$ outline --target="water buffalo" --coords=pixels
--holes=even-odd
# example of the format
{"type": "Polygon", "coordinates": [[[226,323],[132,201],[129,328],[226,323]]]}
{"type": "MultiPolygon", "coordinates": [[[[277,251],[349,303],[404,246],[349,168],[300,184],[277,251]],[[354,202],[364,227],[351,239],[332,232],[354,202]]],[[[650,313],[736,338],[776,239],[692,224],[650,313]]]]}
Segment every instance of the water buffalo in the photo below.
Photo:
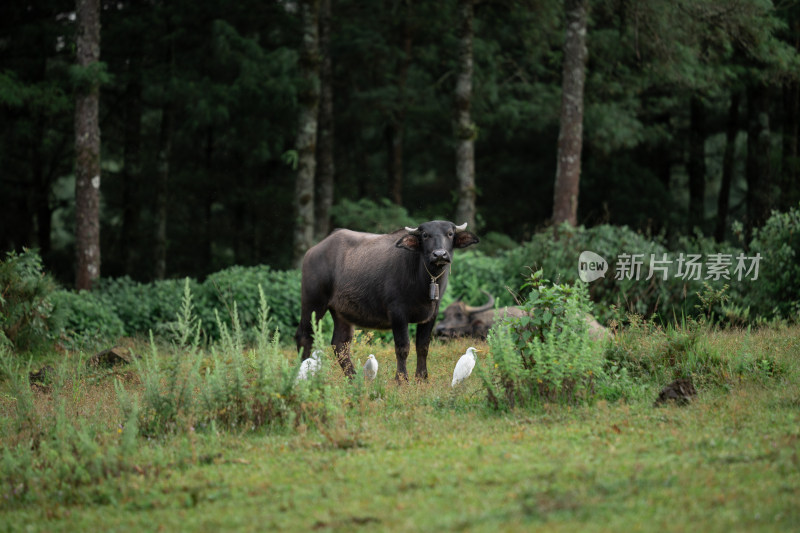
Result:
{"type": "Polygon", "coordinates": [[[524,311],[516,307],[507,307],[494,309],[495,297],[483,291],[490,298],[487,304],[476,307],[465,304],[460,298],[451,304],[443,311],[444,317],[435,327],[435,335],[442,337],[460,337],[464,336],[485,339],[493,323],[506,315],[519,317],[525,315],[524,311]]]}
{"type": "Polygon", "coordinates": [[[330,310],[334,322],[333,343],[338,361],[347,375],[354,375],[354,370],[349,354],[349,344],[353,336],[355,326],[372,329],[391,329],[394,337],[397,364],[396,377],[407,379],[406,361],[410,348],[408,323],[417,323],[416,346],[417,360],[416,377],[427,378],[426,358],[441,296],[446,290],[453,251],[479,242],[478,237],[466,230],[466,223],[458,226],[448,221],[433,221],[389,234],[372,234],[339,229],[307,251],[302,265],[301,301],[302,307],[301,316],[295,339],[303,360],[309,357],[312,344],[312,312],[318,321],[330,310]]]}
{"type": "MultiPolygon", "coordinates": [[[[489,298],[488,303],[477,307],[470,306],[462,302],[460,298],[447,307],[443,312],[445,318],[436,325],[435,334],[441,337],[458,337],[465,336],[485,339],[494,322],[506,316],[521,317],[526,314],[520,307],[508,307],[493,309],[495,298],[490,294],[483,291],[489,298]]],[[[591,316],[587,314],[586,319],[591,337],[597,339],[603,338],[606,334],[606,329],[591,316]]]]}

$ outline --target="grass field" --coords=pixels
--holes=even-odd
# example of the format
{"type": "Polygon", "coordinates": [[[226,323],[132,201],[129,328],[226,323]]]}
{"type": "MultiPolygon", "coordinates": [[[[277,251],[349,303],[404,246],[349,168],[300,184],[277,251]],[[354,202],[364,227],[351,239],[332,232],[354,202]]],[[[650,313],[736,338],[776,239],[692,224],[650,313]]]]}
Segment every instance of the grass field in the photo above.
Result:
{"type": "MultiPolygon", "coordinates": [[[[497,414],[486,407],[485,390],[475,374],[455,392],[450,386],[452,368],[468,342],[434,343],[428,364],[432,377],[425,383],[394,384],[394,354],[391,345],[371,346],[381,365],[377,381],[350,405],[325,423],[304,423],[271,431],[219,430],[185,427],[162,438],[137,437],[133,447],[121,448],[120,411],[113,381],[117,377],[134,393],[141,384],[134,371],[78,372],[82,361],[75,353],[60,357],[72,373],[59,390],[34,392],[32,408],[41,424],[68,419],[101,445],[93,453],[116,449],[118,468],[96,482],[71,484],[60,491],[40,481],[27,499],[10,497],[26,482],[3,480],[0,504],[0,529],[11,531],[311,531],[438,531],[799,531],[800,523],[800,327],[743,332],[708,332],[705,342],[713,350],[730,358],[769,358],[781,372],[731,376],[725,382],[698,386],[698,396],[689,406],[652,407],[660,384],[648,381],[625,401],[599,401],[587,406],[546,405],[497,414]]],[[[7,378],[0,386],[4,462],[13,462],[8,453],[35,431],[15,424],[18,396],[7,378]]],[[[345,380],[337,370],[329,376],[337,387],[345,380]]],[[[32,468],[25,476],[40,475],[32,468]]],[[[367,353],[355,352],[363,362],[367,353]]]]}

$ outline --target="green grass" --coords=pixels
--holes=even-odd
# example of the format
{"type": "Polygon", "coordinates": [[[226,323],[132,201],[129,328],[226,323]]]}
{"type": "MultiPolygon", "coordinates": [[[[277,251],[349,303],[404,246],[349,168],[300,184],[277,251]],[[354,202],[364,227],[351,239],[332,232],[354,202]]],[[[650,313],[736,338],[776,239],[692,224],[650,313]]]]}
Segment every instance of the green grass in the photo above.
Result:
{"type": "MultiPolygon", "coordinates": [[[[485,392],[476,374],[455,391],[449,387],[453,366],[470,342],[434,343],[429,361],[430,381],[397,386],[393,381],[394,357],[391,345],[355,346],[356,357],[363,364],[368,353],[375,353],[380,363],[379,380],[326,423],[305,422],[272,430],[213,431],[187,428],[159,439],[138,438],[137,447],[119,459],[120,470],[92,484],[73,487],[67,496],[49,492],[27,502],[0,501],[0,530],[73,531],[96,529],[122,531],[277,531],[427,531],[450,530],[483,531],[796,531],[800,518],[800,327],[789,329],[707,333],[703,339],[705,350],[725,356],[732,369],[724,384],[708,380],[691,406],[653,408],[659,384],[650,382],[627,402],[600,402],[580,407],[545,404],[536,409],[497,414],[486,408],[485,392]],[[768,359],[781,367],[779,373],[736,373],[737,362],[768,359]]],[[[141,383],[133,371],[75,371],[79,358],[67,353],[62,389],[34,393],[34,406],[43,421],[51,420],[60,401],[68,420],[83,420],[106,450],[121,450],[120,415],[112,382],[115,376],[134,392],[141,383]]],[[[26,441],[37,429],[13,430],[15,400],[7,381],[0,385],[3,447],[26,441]]],[[[345,387],[341,371],[330,373],[334,387],[345,387]]]]}

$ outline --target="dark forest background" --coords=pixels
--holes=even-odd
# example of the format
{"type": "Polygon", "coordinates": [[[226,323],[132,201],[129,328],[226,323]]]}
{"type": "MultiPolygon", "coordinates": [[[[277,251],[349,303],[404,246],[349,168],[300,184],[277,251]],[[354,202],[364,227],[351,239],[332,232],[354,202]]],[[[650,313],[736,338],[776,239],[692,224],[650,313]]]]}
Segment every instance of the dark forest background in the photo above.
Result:
{"type": "MultiPolygon", "coordinates": [[[[179,276],[203,277],[232,265],[267,264],[279,270],[292,267],[298,116],[304,97],[301,1],[102,1],[100,63],[93,69],[75,67],[75,4],[69,1],[39,0],[35,2],[6,2],[0,9],[0,251],[37,247],[48,270],[69,285],[75,278],[75,94],[89,81],[100,84],[102,277],[128,276],[140,281],[179,276]]],[[[696,232],[721,240],[732,239],[732,222],[740,222],[745,233],[764,222],[771,209],[786,210],[800,201],[798,170],[800,3],[781,0],[591,0],[589,6],[582,167],[577,221],[588,226],[606,223],[664,235],[667,240],[696,232]]],[[[331,0],[330,39],[319,55],[330,60],[333,121],[334,186],[330,225],[372,230],[436,218],[454,219],[457,200],[453,114],[459,38],[456,1],[375,0],[371,1],[331,0]]],[[[488,250],[525,241],[552,220],[564,39],[564,4],[554,0],[487,0],[474,3],[472,119],[475,127],[476,230],[488,250]]]]}

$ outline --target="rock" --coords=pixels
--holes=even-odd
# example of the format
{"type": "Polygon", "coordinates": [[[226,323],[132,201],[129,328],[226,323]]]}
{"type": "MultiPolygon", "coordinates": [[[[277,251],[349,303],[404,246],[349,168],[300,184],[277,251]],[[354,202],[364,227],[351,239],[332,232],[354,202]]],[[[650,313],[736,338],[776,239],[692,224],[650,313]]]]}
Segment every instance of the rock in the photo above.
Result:
{"type": "Polygon", "coordinates": [[[107,367],[111,367],[120,364],[129,364],[133,362],[134,358],[129,349],[121,347],[114,347],[100,352],[99,352],[87,360],[87,366],[92,366],[96,367],[100,366],[107,367]]]}
{"type": "Polygon", "coordinates": [[[663,388],[658,397],[654,402],[654,406],[659,406],[671,401],[679,405],[686,405],[692,401],[697,392],[690,378],[679,378],[674,381],[663,388]]]}

